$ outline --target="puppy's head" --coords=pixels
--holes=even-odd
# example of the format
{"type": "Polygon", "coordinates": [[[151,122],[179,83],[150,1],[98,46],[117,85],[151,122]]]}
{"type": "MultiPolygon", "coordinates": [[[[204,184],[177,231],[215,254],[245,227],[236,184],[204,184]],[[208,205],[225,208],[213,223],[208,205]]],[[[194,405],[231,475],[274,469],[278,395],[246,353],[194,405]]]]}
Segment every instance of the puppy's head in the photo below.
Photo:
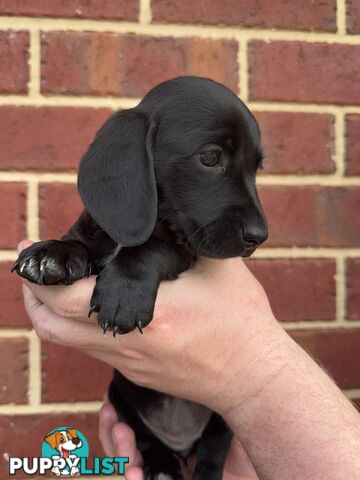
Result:
{"type": "Polygon", "coordinates": [[[157,218],[165,222],[176,235],[179,242],[183,243],[200,255],[222,258],[234,256],[249,256],[267,237],[267,224],[256,192],[255,176],[262,159],[259,128],[253,116],[244,104],[227,88],[211,80],[194,77],[181,77],[161,84],[153,89],[136,108],[115,114],[100,130],[81,163],[79,175],[79,189],[88,211],[105,231],[118,243],[129,246],[143,243],[151,235],[157,218]]]}
{"type": "Polygon", "coordinates": [[[82,446],[82,442],[78,437],[75,429],[65,429],[67,430],[53,432],[44,439],[51,447],[59,452],[62,457],[66,458],[70,455],[72,451],[82,446]]]}

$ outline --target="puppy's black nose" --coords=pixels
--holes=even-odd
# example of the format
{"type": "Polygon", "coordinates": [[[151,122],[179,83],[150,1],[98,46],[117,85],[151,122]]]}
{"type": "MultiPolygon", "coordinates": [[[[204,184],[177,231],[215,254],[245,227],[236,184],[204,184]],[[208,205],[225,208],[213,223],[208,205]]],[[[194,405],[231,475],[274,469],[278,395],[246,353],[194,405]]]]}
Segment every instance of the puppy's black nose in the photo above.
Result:
{"type": "Polygon", "coordinates": [[[242,232],[244,243],[245,243],[247,247],[255,247],[259,245],[264,242],[267,238],[268,234],[266,228],[261,227],[257,225],[253,225],[255,226],[249,226],[245,228],[243,228],[242,232]]]}
{"type": "Polygon", "coordinates": [[[75,445],[79,444],[80,440],[79,438],[75,437],[72,439],[72,441],[75,445]]]}

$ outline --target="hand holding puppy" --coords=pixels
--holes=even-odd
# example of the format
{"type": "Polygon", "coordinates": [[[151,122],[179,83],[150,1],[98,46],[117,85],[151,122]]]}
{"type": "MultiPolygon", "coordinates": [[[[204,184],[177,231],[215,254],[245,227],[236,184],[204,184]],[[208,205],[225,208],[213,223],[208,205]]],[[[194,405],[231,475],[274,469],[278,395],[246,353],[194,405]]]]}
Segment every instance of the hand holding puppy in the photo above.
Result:
{"type": "MultiPolygon", "coordinates": [[[[358,414],[336,386],[305,352],[288,337],[274,319],[265,292],[240,259],[217,261],[202,258],[193,269],[185,273],[176,281],[162,283],[158,292],[154,320],[142,336],[137,330],[123,337],[103,336],[94,321],[87,318],[88,305],[95,283],[94,277],[84,279],[69,287],[57,286],[41,286],[25,283],[24,294],[27,311],[39,336],[46,340],[77,348],[115,367],[136,383],[203,403],[222,414],[244,447],[260,478],[313,478],[331,480],[341,478],[356,479],[360,468],[360,424],[358,414]]],[[[25,248],[30,242],[23,242],[19,248],[25,248]]]]}
{"type": "MultiPolygon", "coordinates": [[[[266,340],[258,356],[266,355],[267,350],[274,347],[273,342],[281,341],[285,336],[273,317],[266,295],[261,286],[247,268],[240,258],[228,260],[201,259],[190,272],[185,272],[176,282],[162,282],[158,293],[153,321],[141,335],[136,331],[114,339],[110,333],[104,336],[94,320],[87,317],[89,301],[95,284],[95,276],[83,279],[70,286],[41,286],[28,282],[24,284],[25,306],[39,336],[46,340],[80,349],[120,370],[127,378],[141,385],[204,404],[222,414],[234,408],[240,400],[238,391],[232,393],[229,387],[238,375],[244,353],[254,341],[259,344],[262,339],[266,340]]],[[[250,365],[245,358],[241,376],[249,375],[262,359],[252,354],[250,365]]],[[[245,401],[248,394],[244,385],[242,392],[245,401]]],[[[21,249],[30,243],[22,242],[21,249]]]]}

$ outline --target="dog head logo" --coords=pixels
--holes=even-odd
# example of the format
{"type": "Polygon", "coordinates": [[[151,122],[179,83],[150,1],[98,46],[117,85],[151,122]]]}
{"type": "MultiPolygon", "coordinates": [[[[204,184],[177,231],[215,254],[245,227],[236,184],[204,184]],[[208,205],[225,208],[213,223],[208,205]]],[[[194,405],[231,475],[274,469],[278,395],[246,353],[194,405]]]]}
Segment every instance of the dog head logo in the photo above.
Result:
{"type": "Polygon", "coordinates": [[[78,430],[71,427],[60,427],[48,433],[44,438],[42,449],[42,456],[44,457],[51,458],[54,462],[54,467],[51,472],[57,476],[73,476],[79,474],[80,458],[83,457],[88,457],[88,446],[85,436],[78,430]]]}
{"type": "Polygon", "coordinates": [[[78,436],[76,429],[67,429],[62,431],[56,431],[45,437],[44,441],[48,443],[53,449],[57,450],[62,458],[68,458],[71,453],[78,448],[82,447],[82,442],[78,436]]]}

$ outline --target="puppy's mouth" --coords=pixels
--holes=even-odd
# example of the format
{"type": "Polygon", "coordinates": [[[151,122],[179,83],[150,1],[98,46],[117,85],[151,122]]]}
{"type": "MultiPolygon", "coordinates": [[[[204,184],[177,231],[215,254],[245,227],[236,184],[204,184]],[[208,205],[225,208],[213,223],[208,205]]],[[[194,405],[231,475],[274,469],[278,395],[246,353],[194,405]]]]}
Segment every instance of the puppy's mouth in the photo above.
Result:
{"type": "Polygon", "coordinates": [[[233,221],[229,228],[225,228],[216,221],[210,223],[204,226],[200,226],[195,223],[188,222],[187,228],[181,228],[173,221],[167,220],[167,225],[175,236],[177,243],[194,252],[196,256],[203,256],[213,258],[222,259],[234,257],[242,257],[246,258],[251,256],[259,245],[250,245],[243,242],[237,229],[233,227],[233,221]]]}
{"type": "Polygon", "coordinates": [[[64,448],[62,448],[62,454],[64,458],[68,458],[70,454],[70,451],[64,448]]]}
{"type": "Polygon", "coordinates": [[[247,258],[251,256],[255,251],[256,247],[247,248],[239,247],[228,248],[223,246],[216,248],[212,247],[203,248],[203,247],[196,249],[196,254],[199,256],[204,256],[212,258],[223,259],[235,257],[240,257],[247,258]]]}
{"type": "Polygon", "coordinates": [[[245,258],[249,257],[255,252],[257,247],[255,246],[253,247],[245,247],[243,253],[239,255],[245,258]]]}
{"type": "Polygon", "coordinates": [[[229,239],[221,238],[223,239],[214,239],[210,237],[204,237],[203,239],[198,241],[194,240],[189,243],[191,247],[195,252],[197,256],[206,256],[206,257],[222,259],[234,257],[241,257],[246,258],[251,256],[256,250],[257,246],[243,246],[240,242],[229,239]]]}
{"type": "Polygon", "coordinates": [[[234,257],[241,257],[246,258],[251,256],[255,251],[258,245],[254,245],[244,244],[239,235],[236,229],[230,229],[225,233],[224,229],[219,229],[217,223],[213,222],[205,227],[199,228],[191,235],[183,235],[186,239],[185,243],[194,251],[197,256],[206,256],[206,257],[222,259],[234,257]]]}

